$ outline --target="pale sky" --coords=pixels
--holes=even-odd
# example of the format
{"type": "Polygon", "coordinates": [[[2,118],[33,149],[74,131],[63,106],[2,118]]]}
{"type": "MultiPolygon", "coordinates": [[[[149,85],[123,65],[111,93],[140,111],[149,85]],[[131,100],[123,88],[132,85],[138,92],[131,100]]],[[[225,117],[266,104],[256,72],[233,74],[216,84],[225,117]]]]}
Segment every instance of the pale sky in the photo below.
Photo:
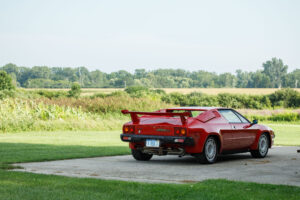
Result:
{"type": "Polygon", "coordinates": [[[160,68],[180,68],[188,70],[202,70],[218,72],[233,72],[237,69],[253,71],[261,68],[263,62],[274,57],[282,58],[285,64],[289,65],[289,72],[300,67],[300,0],[209,0],[205,1],[195,0],[76,0],[0,0],[0,66],[10,62],[18,65],[31,67],[37,65],[72,67],[84,66],[91,70],[98,69],[105,72],[110,72],[123,69],[132,72],[139,67],[149,70],[160,68]]]}

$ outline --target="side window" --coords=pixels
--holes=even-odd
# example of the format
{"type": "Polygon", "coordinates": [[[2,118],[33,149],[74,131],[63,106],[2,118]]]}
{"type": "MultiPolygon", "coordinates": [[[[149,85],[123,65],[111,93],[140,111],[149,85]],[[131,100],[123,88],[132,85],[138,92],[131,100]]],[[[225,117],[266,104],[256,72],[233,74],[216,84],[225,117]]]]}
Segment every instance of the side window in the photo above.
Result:
{"type": "Polygon", "coordinates": [[[201,111],[193,110],[192,112],[191,110],[192,116],[192,117],[196,117],[204,112],[205,111],[201,111]]]}
{"type": "Polygon", "coordinates": [[[230,122],[228,123],[241,123],[241,121],[237,115],[231,110],[218,110],[221,115],[226,119],[230,122]]]}
{"type": "Polygon", "coordinates": [[[240,114],[237,112],[235,112],[236,116],[237,114],[240,119],[241,119],[242,123],[249,123],[249,121],[240,114]]]}

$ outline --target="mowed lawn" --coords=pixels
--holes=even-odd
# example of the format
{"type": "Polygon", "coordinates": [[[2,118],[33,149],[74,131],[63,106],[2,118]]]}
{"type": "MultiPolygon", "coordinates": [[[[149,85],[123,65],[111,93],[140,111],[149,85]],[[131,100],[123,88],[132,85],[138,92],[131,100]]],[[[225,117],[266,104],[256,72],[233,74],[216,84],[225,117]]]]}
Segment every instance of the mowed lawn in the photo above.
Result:
{"type": "Polygon", "coordinates": [[[300,146],[300,124],[277,124],[274,123],[270,124],[266,124],[274,130],[275,134],[275,145],[280,145],[289,146],[287,145],[296,146],[300,146]]]}
{"type": "Polygon", "coordinates": [[[8,163],[23,162],[40,161],[53,160],[77,158],[90,157],[103,156],[122,155],[130,153],[128,145],[120,140],[120,132],[115,131],[113,132],[90,132],[92,131],[84,132],[81,131],[77,132],[68,131],[68,132],[61,131],[63,132],[39,132],[17,133],[0,134],[0,163],[8,163]]]}
{"type": "Polygon", "coordinates": [[[236,182],[224,180],[209,180],[198,183],[190,184],[152,184],[102,180],[82,178],[73,178],[50,175],[42,175],[17,172],[6,172],[0,170],[0,200],[36,200],[47,199],[56,200],[65,199],[72,200],[81,199],[90,200],[101,199],[110,200],[135,199],[142,200],[146,199],[153,200],[159,199],[172,200],[198,199],[208,200],[213,199],[224,200],[230,199],[234,200],[249,199],[277,200],[281,199],[298,200],[300,193],[300,187],[270,185],[241,182],[236,182]]]}
{"type": "MultiPolygon", "coordinates": [[[[53,160],[86,157],[104,156],[129,154],[130,152],[127,143],[121,142],[120,137],[120,131],[102,132],[84,131],[72,132],[62,131],[60,132],[39,132],[17,133],[12,133],[0,134],[0,163],[28,162],[33,161],[38,161],[53,160]]],[[[287,124],[266,124],[275,131],[275,145],[300,145],[300,125],[294,124],[289,125],[287,124]]]]}
{"type": "MultiPolygon", "coordinates": [[[[229,181],[225,180],[210,180],[198,183],[189,183],[180,185],[174,184],[152,184],[102,180],[82,178],[73,178],[50,175],[42,175],[19,172],[13,172],[0,169],[0,199],[110,199],[300,199],[300,187],[271,185],[229,181]]],[[[119,137],[120,131],[113,132],[40,132],[18,133],[0,134],[0,168],[6,168],[8,163],[52,160],[99,156],[118,155],[129,154],[128,144],[121,142],[119,137]]],[[[291,125],[269,124],[275,130],[276,136],[275,140],[276,144],[285,145],[300,145],[300,125],[291,125]]]]}

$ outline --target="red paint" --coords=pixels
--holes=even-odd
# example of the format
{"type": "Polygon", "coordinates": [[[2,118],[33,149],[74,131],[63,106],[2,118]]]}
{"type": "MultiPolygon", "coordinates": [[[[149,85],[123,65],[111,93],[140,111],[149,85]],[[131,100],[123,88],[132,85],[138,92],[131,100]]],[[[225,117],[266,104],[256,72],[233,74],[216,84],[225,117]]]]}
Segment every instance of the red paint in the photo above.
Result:
{"type": "MultiPolygon", "coordinates": [[[[164,109],[153,112],[131,112],[127,110],[123,110],[122,113],[131,115],[132,121],[123,125],[123,134],[126,126],[127,126],[132,134],[142,135],[163,136],[180,136],[191,137],[194,139],[195,145],[191,146],[179,146],[182,144],[162,144],[166,147],[180,147],[184,148],[186,153],[190,154],[197,153],[201,153],[207,137],[213,135],[219,139],[219,154],[227,150],[256,150],[258,147],[258,139],[262,133],[267,133],[270,138],[270,149],[273,144],[274,132],[269,128],[263,125],[256,124],[252,125],[248,122],[242,123],[229,123],[220,113],[217,109],[224,109],[224,108],[192,107],[182,107],[178,108],[164,109]],[[191,113],[185,111],[204,111],[203,113],[197,116],[191,117],[191,113]],[[183,113],[172,113],[171,110],[183,110],[183,113]]],[[[136,143],[130,142],[129,148],[135,149],[137,145],[141,146],[146,145],[142,142],[136,143]]],[[[178,143],[182,142],[180,139],[178,143]]]]}

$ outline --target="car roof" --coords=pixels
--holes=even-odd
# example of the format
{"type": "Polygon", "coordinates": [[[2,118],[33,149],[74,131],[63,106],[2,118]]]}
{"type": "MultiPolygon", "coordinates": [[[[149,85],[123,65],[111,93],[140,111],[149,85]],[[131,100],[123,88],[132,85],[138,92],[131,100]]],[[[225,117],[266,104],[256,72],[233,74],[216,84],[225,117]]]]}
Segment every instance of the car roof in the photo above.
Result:
{"type": "Polygon", "coordinates": [[[166,109],[168,110],[203,110],[203,111],[215,109],[225,109],[227,108],[217,107],[203,107],[193,106],[191,107],[176,107],[166,109]]]}

